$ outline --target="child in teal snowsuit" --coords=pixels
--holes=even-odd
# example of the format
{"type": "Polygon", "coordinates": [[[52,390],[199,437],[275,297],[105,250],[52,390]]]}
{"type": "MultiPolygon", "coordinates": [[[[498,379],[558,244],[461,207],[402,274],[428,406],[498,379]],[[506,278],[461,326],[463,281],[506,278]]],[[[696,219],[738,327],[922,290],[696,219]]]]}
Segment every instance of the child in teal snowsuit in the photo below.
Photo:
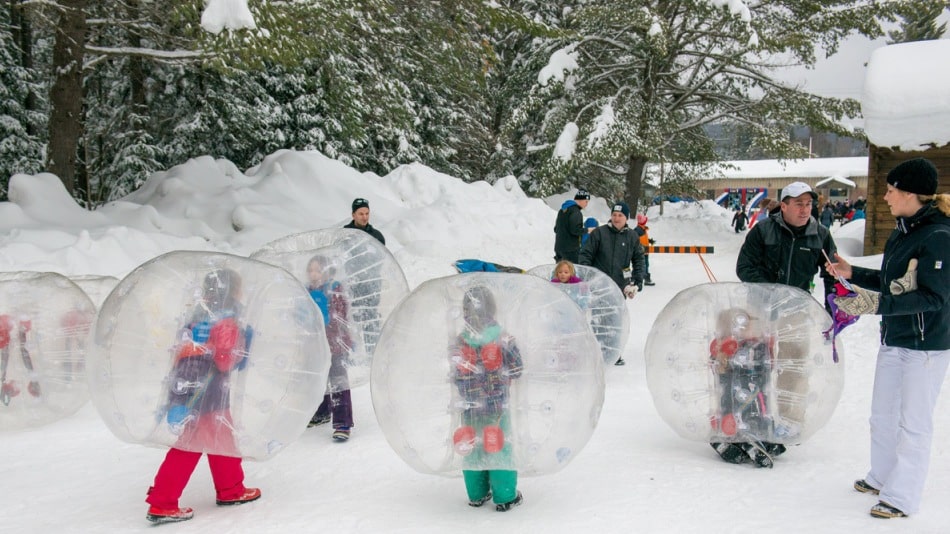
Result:
{"type": "Polygon", "coordinates": [[[463,299],[463,313],[465,328],[456,339],[451,350],[454,382],[462,398],[461,425],[455,433],[454,439],[456,451],[465,456],[463,474],[470,506],[479,507],[492,498],[498,511],[506,511],[522,502],[522,495],[517,489],[517,471],[513,469],[510,436],[509,402],[511,381],[520,377],[523,367],[522,359],[513,337],[505,332],[495,320],[496,304],[490,291],[481,285],[468,290],[463,299]]]}

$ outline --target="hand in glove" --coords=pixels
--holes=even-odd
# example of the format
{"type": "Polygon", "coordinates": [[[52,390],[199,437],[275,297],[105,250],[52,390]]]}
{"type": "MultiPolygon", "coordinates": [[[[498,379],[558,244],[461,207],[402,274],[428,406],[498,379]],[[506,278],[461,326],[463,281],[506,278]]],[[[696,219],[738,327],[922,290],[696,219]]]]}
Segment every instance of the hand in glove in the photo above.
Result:
{"type": "Polygon", "coordinates": [[[656,242],[655,239],[651,238],[647,240],[650,245],[655,245],[656,242]]]}
{"type": "Polygon", "coordinates": [[[855,285],[853,289],[855,296],[849,297],[837,297],[833,300],[839,309],[852,316],[878,314],[880,294],[881,293],[867,290],[855,285]]]}
{"type": "Polygon", "coordinates": [[[627,299],[633,299],[636,295],[639,290],[638,285],[631,283],[626,286],[623,291],[624,294],[627,299]]]}
{"type": "Polygon", "coordinates": [[[899,295],[917,290],[917,283],[916,270],[919,261],[915,258],[909,261],[907,271],[903,276],[892,281],[889,286],[892,295],[899,295]]]}

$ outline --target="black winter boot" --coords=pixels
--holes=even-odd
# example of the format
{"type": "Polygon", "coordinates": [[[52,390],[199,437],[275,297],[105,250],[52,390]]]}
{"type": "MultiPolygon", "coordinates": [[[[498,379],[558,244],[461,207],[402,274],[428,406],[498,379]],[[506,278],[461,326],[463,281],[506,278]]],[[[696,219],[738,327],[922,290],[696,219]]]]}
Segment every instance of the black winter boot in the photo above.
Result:
{"type": "Polygon", "coordinates": [[[718,453],[723,460],[730,463],[739,464],[745,463],[750,461],[750,457],[746,453],[738,444],[730,443],[710,443],[711,447],[718,453]]]}

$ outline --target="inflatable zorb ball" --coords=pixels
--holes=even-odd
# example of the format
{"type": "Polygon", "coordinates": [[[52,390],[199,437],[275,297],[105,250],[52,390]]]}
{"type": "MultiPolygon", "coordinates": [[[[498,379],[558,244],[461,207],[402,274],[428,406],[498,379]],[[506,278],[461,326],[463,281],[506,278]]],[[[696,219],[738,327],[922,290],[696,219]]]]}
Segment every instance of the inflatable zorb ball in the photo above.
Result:
{"type": "Polygon", "coordinates": [[[398,306],[384,326],[373,362],[371,388],[375,414],[387,440],[402,459],[419,472],[452,476],[463,470],[513,469],[524,475],[548,474],[560,470],[585,446],[598,421],[604,397],[603,361],[597,344],[580,310],[566,295],[538,277],[500,273],[472,273],[431,280],[419,286],[398,306]]]}
{"type": "Polygon", "coordinates": [[[833,361],[831,342],[822,334],[831,326],[831,319],[823,306],[801,289],[779,284],[717,283],[692,287],[677,294],[659,314],[648,336],[645,351],[647,383],[660,416],[682,437],[705,442],[739,442],[762,441],[789,444],[801,443],[823,426],[832,415],[843,389],[844,365],[833,361]]]}
{"type": "MultiPolygon", "coordinates": [[[[569,295],[573,301],[581,307],[590,326],[599,344],[604,360],[607,364],[614,364],[621,358],[629,335],[629,316],[624,295],[620,289],[612,279],[598,269],[588,266],[575,264],[576,275],[582,282],[568,284],[551,282],[555,287],[569,295]]],[[[550,280],[555,278],[555,264],[533,267],[526,273],[550,280]]]]}
{"type": "Polygon", "coordinates": [[[76,412],[89,398],[85,375],[85,342],[95,315],[95,307],[86,294],[66,277],[55,273],[25,272],[0,273],[0,432],[37,427],[66,417],[76,412]]]}
{"type": "Polygon", "coordinates": [[[270,242],[252,254],[251,258],[279,266],[292,273],[307,287],[323,314],[331,349],[334,354],[334,366],[331,372],[330,391],[349,389],[369,382],[371,360],[382,326],[400,300],[408,294],[408,285],[403,271],[386,247],[366,232],[354,229],[334,228],[295,234],[270,242]]]}
{"type": "Polygon", "coordinates": [[[89,275],[83,275],[79,276],[73,276],[69,279],[81,288],[98,308],[112,290],[120,281],[116,278],[111,276],[89,275]]]}
{"type": "Polygon", "coordinates": [[[301,435],[323,397],[330,360],[326,337],[319,311],[307,292],[291,274],[272,265],[228,254],[177,251],[162,255],[142,265],[125,277],[103,302],[93,332],[87,365],[90,388],[95,406],[111,431],[123,441],[161,447],[170,446],[190,451],[263,460],[271,457],[301,435]]]}

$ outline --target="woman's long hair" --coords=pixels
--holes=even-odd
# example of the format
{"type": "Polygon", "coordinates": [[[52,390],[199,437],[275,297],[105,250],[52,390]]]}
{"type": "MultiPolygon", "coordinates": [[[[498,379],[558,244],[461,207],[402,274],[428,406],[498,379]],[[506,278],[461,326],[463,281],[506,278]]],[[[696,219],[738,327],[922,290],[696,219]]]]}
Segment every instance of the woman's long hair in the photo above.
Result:
{"type": "Polygon", "coordinates": [[[939,211],[946,216],[950,216],[950,194],[944,194],[928,195],[917,195],[917,199],[925,206],[929,203],[933,203],[939,211]]]}

